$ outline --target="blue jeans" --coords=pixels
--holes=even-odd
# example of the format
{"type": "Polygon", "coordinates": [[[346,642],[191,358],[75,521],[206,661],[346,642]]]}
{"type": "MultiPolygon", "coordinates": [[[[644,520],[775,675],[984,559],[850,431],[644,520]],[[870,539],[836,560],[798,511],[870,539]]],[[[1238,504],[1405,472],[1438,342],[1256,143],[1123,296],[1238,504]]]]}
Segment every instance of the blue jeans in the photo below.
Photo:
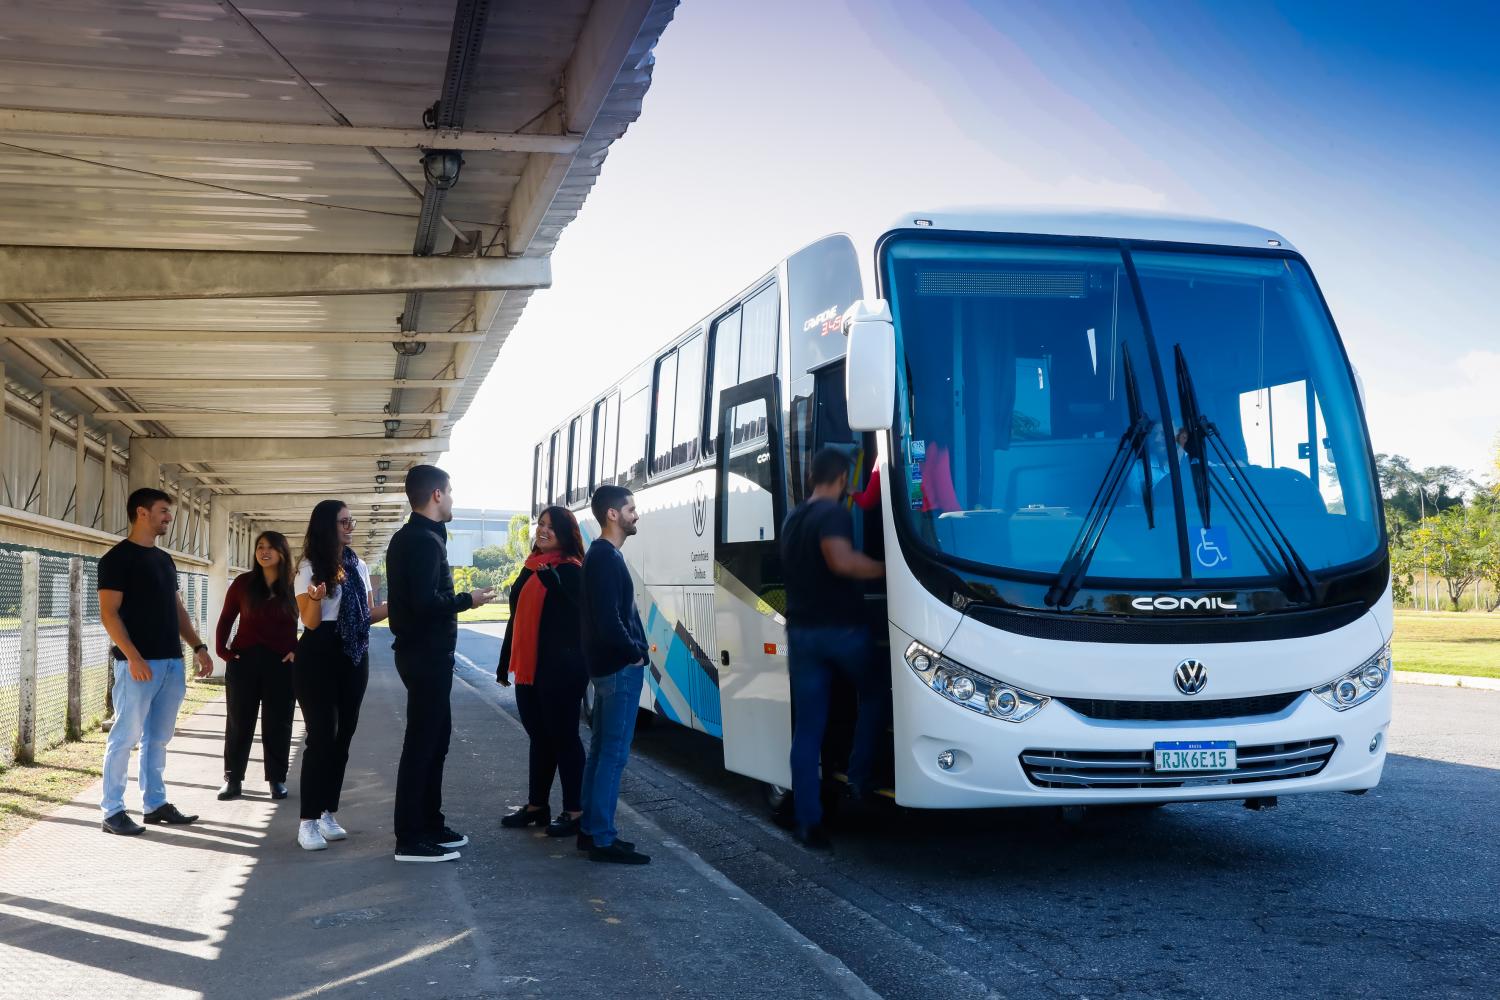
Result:
{"type": "Polygon", "coordinates": [[[594,694],[591,716],[591,742],[583,774],[581,832],[591,836],[596,846],[604,847],[613,843],[617,836],[614,820],[620,785],[634,733],[645,673],[643,664],[624,668],[612,674],[592,679],[594,694]]]}
{"type": "Polygon", "coordinates": [[[141,744],[138,778],[142,793],[144,813],[152,811],[167,803],[164,775],[166,748],[174,733],[177,714],[185,695],[186,684],[184,662],[181,658],[146,660],[153,676],[147,682],[132,679],[126,661],[114,661],[113,702],[115,717],[107,736],[103,767],[102,812],[107,817],[123,810],[130,754],[137,742],[141,744]]]}
{"type": "Polygon", "coordinates": [[[871,642],[867,630],[861,627],[792,627],[788,629],[790,682],[794,716],[794,729],[790,757],[796,823],[802,827],[814,827],[822,821],[820,755],[828,721],[834,677],[840,673],[856,687],[858,715],[848,774],[849,785],[867,791],[875,753],[884,723],[884,679],[871,660],[871,642]]]}

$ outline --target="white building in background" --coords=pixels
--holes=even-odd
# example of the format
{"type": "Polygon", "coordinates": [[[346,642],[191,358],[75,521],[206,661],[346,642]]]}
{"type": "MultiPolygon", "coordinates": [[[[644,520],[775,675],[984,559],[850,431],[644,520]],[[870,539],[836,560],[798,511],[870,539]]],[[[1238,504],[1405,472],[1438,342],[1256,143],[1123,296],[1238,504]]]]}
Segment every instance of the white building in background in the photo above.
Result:
{"type": "Polygon", "coordinates": [[[508,537],[508,525],[511,518],[524,511],[505,509],[472,509],[454,508],[453,519],[448,525],[448,555],[450,567],[473,566],[473,552],[487,546],[504,545],[508,537]]]}

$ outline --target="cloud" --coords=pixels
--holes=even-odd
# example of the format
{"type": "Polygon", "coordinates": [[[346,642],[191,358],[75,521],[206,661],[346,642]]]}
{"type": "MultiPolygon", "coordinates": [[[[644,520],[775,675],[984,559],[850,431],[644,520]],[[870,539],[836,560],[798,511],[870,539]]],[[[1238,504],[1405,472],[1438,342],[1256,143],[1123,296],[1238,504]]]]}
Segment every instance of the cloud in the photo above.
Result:
{"type": "Polygon", "coordinates": [[[1500,351],[1472,350],[1438,369],[1436,377],[1412,385],[1410,376],[1387,370],[1378,375],[1365,374],[1367,409],[1375,451],[1406,455],[1417,466],[1450,464],[1477,474],[1492,474],[1497,437],[1500,433],[1500,351]]]}

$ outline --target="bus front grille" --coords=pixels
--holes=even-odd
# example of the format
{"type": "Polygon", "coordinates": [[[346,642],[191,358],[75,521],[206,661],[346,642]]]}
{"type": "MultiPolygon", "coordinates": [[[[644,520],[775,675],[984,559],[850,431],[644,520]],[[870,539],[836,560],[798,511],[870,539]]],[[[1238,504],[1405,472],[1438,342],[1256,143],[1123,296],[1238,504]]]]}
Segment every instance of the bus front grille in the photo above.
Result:
{"type": "Polygon", "coordinates": [[[1126,789],[1162,789],[1244,784],[1317,775],[1325,766],[1338,745],[1335,738],[1328,737],[1315,740],[1237,747],[1238,767],[1230,771],[1191,773],[1158,773],[1153,770],[1153,753],[1150,749],[1121,751],[1028,749],[1019,756],[1028,780],[1034,785],[1043,788],[1126,789]]]}
{"type": "Polygon", "coordinates": [[[1217,719],[1238,719],[1279,713],[1296,701],[1305,692],[1295,691],[1250,697],[1219,699],[1164,701],[1109,700],[1062,697],[1057,699],[1076,713],[1092,719],[1114,721],[1190,721],[1217,719]]]}

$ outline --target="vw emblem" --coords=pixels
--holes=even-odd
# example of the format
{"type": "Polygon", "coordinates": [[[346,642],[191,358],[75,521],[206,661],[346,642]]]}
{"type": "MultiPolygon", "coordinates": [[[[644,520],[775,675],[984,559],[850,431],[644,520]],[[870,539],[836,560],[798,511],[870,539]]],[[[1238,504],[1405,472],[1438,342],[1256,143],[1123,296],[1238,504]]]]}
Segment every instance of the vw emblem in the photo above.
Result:
{"type": "Polygon", "coordinates": [[[695,485],[695,495],[692,505],[691,513],[692,517],[692,525],[696,535],[702,537],[706,528],[707,504],[706,490],[703,483],[700,479],[695,485]]]}
{"type": "Polygon", "coordinates": [[[1207,685],[1207,672],[1206,667],[1201,661],[1190,658],[1182,661],[1177,665],[1174,674],[1174,682],[1176,687],[1182,694],[1191,696],[1200,693],[1207,685]]]}

